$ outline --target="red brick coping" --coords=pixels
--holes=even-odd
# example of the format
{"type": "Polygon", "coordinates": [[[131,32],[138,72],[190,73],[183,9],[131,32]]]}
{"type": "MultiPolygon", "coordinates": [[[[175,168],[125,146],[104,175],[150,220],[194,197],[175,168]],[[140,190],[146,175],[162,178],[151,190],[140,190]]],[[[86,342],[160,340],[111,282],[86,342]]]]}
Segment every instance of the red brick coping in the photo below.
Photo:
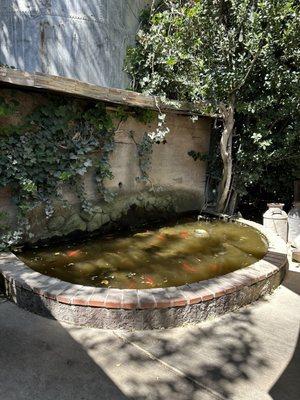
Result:
{"type": "Polygon", "coordinates": [[[285,242],[275,234],[261,225],[247,220],[240,219],[237,221],[254,227],[266,237],[269,245],[266,255],[260,260],[249,266],[225,275],[204,281],[175,287],[136,290],[131,289],[98,288],[73,284],[43,275],[30,269],[12,253],[0,253],[0,273],[3,277],[7,293],[13,298],[17,288],[32,292],[44,298],[68,305],[112,309],[150,309],[178,307],[182,307],[208,301],[240,290],[246,286],[250,286],[270,278],[287,265],[287,251],[285,242]]]}

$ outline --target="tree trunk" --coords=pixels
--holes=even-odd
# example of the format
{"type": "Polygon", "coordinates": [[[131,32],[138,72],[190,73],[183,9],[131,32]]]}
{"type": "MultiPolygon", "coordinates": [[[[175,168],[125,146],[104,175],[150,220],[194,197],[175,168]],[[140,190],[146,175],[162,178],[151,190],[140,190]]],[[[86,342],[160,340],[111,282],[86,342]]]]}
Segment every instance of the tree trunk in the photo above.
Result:
{"type": "Polygon", "coordinates": [[[225,212],[228,196],[230,192],[231,183],[232,179],[232,141],[234,125],[235,101],[233,96],[230,103],[227,107],[223,104],[220,105],[220,109],[223,121],[223,130],[220,142],[220,150],[223,163],[223,169],[222,178],[220,186],[218,199],[217,210],[219,212],[225,212]]]}

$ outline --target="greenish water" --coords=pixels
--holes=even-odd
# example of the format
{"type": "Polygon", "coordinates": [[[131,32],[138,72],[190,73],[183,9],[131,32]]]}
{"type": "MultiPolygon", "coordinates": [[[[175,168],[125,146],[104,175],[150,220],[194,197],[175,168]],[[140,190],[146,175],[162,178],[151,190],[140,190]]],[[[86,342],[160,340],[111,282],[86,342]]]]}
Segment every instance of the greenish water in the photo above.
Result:
{"type": "Polygon", "coordinates": [[[210,222],[180,222],[175,225],[152,230],[147,230],[120,236],[109,235],[90,238],[83,242],[73,243],[66,243],[59,245],[29,249],[17,254],[25,263],[35,271],[73,283],[99,287],[128,288],[148,288],[176,286],[203,280],[226,274],[235,270],[248,266],[264,256],[267,250],[267,244],[265,238],[255,229],[238,223],[210,222]]]}

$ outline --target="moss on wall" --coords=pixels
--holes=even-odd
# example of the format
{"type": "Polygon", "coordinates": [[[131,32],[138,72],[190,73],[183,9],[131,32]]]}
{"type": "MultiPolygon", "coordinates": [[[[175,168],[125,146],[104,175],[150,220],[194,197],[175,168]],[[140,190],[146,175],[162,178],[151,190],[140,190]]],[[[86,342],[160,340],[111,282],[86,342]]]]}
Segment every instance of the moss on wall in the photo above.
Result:
{"type": "Polygon", "coordinates": [[[0,181],[0,217],[3,239],[9,246],[14,242],[27,241],[31,242],[56,236],[67,235],[75,231],[91,232],[105,226],[112,228],[126,220],[128,215],[136,213],[136,221],[140,218],[139,210],[144,210],[146,215],[186,211],[199,208],[203,200],[206,162],[200,160],[195,163],[187,153],[192,149],[203,152],[208,151],[211,121],[206,117],[194,124],[188,116],[167,114],[167,123],[171,130],[166,142],[158,144],[147,140],[149,133],[157,128],[157,115],[153,112],[119,108],[112,109],[99,102],[11,89],[0,89],[0,166],[2,171],[0,181]]]}

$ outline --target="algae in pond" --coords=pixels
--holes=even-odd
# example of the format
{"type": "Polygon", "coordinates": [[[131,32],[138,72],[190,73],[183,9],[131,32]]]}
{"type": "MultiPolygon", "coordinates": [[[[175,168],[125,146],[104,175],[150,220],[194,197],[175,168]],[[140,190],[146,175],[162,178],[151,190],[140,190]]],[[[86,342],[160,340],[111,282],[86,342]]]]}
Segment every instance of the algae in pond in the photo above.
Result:
{"type": "Polygon", "coordinates": [[[109,235],[96,238],[91,238],[81,243],[73,243],[44,248],[40,248],[24,251],[19,257],[31,268],[43,274],[56,277],[62,280],[82,285],[135,289],[176,286],[212,278],[219,275],[223,275],[252,264],[264,256],[267,250],[267,244],[265,238],[254,228],[235,223],[211,222],[182,222],[177,225],[120,236],[109,235]]]}

